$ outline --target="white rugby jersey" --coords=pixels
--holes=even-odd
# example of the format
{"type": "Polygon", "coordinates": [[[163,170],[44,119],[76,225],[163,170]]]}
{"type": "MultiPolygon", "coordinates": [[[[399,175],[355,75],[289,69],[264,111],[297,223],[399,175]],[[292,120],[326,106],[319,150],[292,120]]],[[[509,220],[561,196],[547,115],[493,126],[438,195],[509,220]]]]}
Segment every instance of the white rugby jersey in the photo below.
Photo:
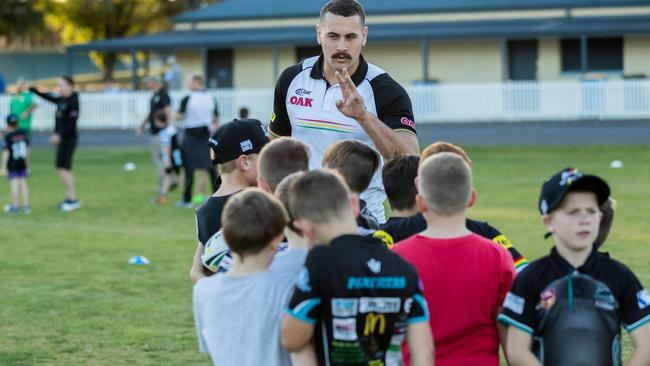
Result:
{"type": "Polygon", "coordinates": [[[180,104],[179,113],[185,114],[185,128],[192,128],[208,126],[211,124],[214,116],[219,116],[217,105],[213,97],[207,92],[207,91],[201,90],[203,91],[191,91],[190,94],[182,99],[180,104]]]}
{"type": "MultiPolygon", "coordinates": [[[[342,140],[356,139],[375,148],[373,142],[356,120],[345,116],[337,108],[335,102],[341,99],[341,90],[339,85],[329,85],[323,75],[323,54],[303,61],[286,69],[281,75],[276,85],[273,111],[269,128],[270,136],[291,136],[309,145],[311,151],[310,169],[319,169],[326,149],[332,144],[342,140]]],[[[416,133],[410,98],[402,86],[395,81],[382,69],[365,61],[361,56],[359,66],[351,78],[364,100],[367,109],[393,130],[403,130],[416,133]]],[[[385,222],[385,217],[383,203],[386,198],[381,178],[382,163],[372,180],[369,187],[361,196],[367,203],[371,212],[381,223],[385,222]]]]}

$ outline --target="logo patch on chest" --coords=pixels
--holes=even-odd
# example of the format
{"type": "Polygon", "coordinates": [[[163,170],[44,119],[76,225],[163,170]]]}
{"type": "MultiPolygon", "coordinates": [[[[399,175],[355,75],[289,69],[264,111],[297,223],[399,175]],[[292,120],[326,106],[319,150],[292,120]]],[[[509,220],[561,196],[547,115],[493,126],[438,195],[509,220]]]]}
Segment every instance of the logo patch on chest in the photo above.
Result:
{"type": "Polygon", "coordinates": [[[551,288],[543,291],[540,296],[540,303],[542,307],[546,310],[550,309],[555,304],[557,297],[555,288],[551,288]]]}
{"type": "Polygon", "coordinates": [[[290,104],[295,105],[307,107],[312,107],[313,98],[300,97],[296,96],[292,96],[290,99],[290,104]]]}

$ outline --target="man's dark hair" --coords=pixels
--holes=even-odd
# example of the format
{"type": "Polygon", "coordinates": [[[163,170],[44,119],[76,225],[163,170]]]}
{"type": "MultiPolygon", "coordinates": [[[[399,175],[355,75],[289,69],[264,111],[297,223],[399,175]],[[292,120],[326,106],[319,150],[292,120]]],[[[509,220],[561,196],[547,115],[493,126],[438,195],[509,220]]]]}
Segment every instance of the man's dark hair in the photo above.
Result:
{"type": "Polygon", "coordinates": [[[239,117],[240,119],[244,119],[248,118],[249,114],[249,112],[248,108],[244,107],[241,107],[239,110],[239,117]]]}
{"type": "Polygon", "coordinates": [[[399,157],[386,163],[382,171],[382,175],[383,183],[388,200],[393,210],[406,210],[415,207],[415,200],[417,193],[416,185],[414,180],[417,176],[420,157],[413,155],[399,157]]]}
{"type": "Polygon", "coordinates": [[[349,17],[359,15],[362,25],[365,25],[365,13],[363,8],[360,3],[354,0],[331,0],[322,7],[320,14],[320,20],[322,21],[328,12],[333,14],[345,17],[349,17]]]}
{"type": "Polygon", "coordinates": [[[342,175],[351,191],[355,193],[361,193],[367,189],[375,172],[379,168],[380,160],[378,153],[369,146],[357,140],[345,140],[334,144],[327,148],[323,156],[322,164],[324,168],[334,169],[342,175]]]}
{"type": "Polygon", "coordinates": [[[75,84],[73,77],[69,75],[64,75],[60,77],[62,78],[61,79],[65,80],[70,86],[74,86],[75,84]]]}

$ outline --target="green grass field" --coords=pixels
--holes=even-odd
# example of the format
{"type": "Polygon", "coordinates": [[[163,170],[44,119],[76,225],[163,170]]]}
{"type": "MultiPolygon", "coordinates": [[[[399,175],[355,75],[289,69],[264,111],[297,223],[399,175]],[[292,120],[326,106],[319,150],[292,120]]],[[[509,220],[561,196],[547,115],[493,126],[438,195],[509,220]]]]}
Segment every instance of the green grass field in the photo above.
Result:
{"type": "MultiPolygon", "coordinates": [[[[75,168],[82,209],[71,213],[58,212],[55,207],[63,198],[63,190],[52,168],[53,152],[49,150],[34,150],[30,184],[33,214],[29,215],[0,215],[0,365],[182,365],[209,364],[208,358],[198,353],[193,325],[189,267],[196,243],[193,210],[154,205],[154,173],[147,151],[130,149],[80,149],[77,154],[75,168]],[[147,267],[128,266],[127,262],[132,255],[144,255],[152,261],[147,267]],[[129,161],[136,162],[138,169],[131,172],[123,171],[123,164],[129,161]]],[[[530,260],[548,253],[551,243],[542,239],[544,231],[536,209],[539,187],[545,177],[569,165],[603,176],[611,185],[619,206],[610,238],[604,249],[631,267],[646,286],[650,286],[650,250],[648,246],[647,207],[647,188],[650,181],[650,150],[646,147],[600,147],[467,148],[474,162],[475,184],[479,194],[478,205],[469,212],[472,218],[488,221],[503,231],[530,260]],[[622,169],[609,169],[609,161],[620,159],[626,166],[622,169]]],[[[9,202],[8,183],[0,185],[0,203],[9,202]]]]}

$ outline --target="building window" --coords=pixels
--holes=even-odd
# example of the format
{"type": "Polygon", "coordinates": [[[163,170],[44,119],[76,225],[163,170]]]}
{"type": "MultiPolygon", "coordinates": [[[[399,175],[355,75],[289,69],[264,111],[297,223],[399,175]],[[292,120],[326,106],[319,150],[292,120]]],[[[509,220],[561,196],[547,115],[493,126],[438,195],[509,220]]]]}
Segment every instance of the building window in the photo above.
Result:
{"type": "MultiPolygon", "coordinates": [[[[623,71],[623,41],[622,37],[613,37],[609,38],[587,38],[587,71],[623,71]]],[[[562,72],[578,72],[582,71],[581,39],[577,38],[561,39],[562,65],[562,72]]]]}

